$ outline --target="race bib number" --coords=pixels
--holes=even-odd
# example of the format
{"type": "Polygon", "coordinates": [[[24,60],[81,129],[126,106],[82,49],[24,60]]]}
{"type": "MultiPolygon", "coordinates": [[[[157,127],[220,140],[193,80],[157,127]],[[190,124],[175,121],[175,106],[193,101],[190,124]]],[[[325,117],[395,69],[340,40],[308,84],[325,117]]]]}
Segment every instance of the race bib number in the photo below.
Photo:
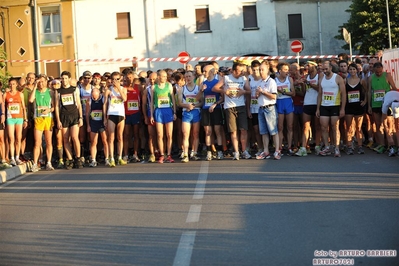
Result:
{"type": "Polygon", "coordinates": [[[335,100],[335,97],[333,92],[323,92],[323,101],[326,105],[330,105],[334,104],[335,100]]]}
{"type": "Polygon", "coordinates": [[[207,95],[205,98],[205,103],[204,105],[208,107],[212,106],[215,102],[216,104],[216,95],[207,95]]]}
{"type": "Polygon", "coordinates": [[[83,97],[82,96],[81,101],[83,106],[85,106],[87,102],[90,97],[85,97],[87,96],[83,97]]]}
{"type": "Polygon", "coordinates": [[[37,109],[38,116],[48,116],[48,114],[43,114],[48,107],[44,106],[38,106],[37,109]]]}
{"type": "Polygon", "coordinates": [[[61,101],[64,106],[67,105],[72,105],[74,104],[73,95],[74,94],[64,94],[62,95],[61,96],[61,101]]]}
{"type": "Polygon", "coordinates": [[[111,99],[111,105],[118,105],[123,103],[123,100],[120,98],[114,97],[112,98],[111,99]]]}
{"type": "Polygon", "coordinates": [[[19,114],[20,112],[20,104],[18,103],[10,103],[8,106],[8,110],[10,114],[19,114]]]}
{"type": "Polygon", "coordinates": [[[159,97],[158,100],[158,108],[169,108],[170,106],[170,101],[169,97],[159,97]]]}
{"type": "Polygon", "coordinates": [[[250,102],[251,106],[259,105],[258,104],[258,99],[256,97],[252,96],[251,99],[251,104],[250,102]]]}
{"type": "Polygon", "coordinates": [[[290,90],[288,86],[286,85],[281,85],[283,86],[278,86],[278,90],[281,90],[281,92],[286,92],[284,93],[290,92],[290,90]]]}
{"type": "Polygon", "coordinates": [[[195,104],[195,95],[186,95],[186,102],[191,104],[195,104]]]}
{"type": "Polygon", "coordinates": [[[102,119],[102,110],[92,110],[91,115],[91,119],[95,121],[101,121],[102,119]]]}
{"type": "Polygon", "coordinates": [[[385,95],[385,91],[383,90],[377,90],[373,92],[374,100],[376,102],[382,102],[385,95]]]}
{"type": "Polygon", "coordinates": [[[128,110],[131,111],[135,111],[139,110],[139,105],[138,101],[128,101],[127,106],[128,110]]]}
{"type": "Polygon", "coordinates": [[[360,92],[358,91],[350,91],[352,92],[348,92],[348,101],[349,103],[353,103],[360,102],[360,92]]]}

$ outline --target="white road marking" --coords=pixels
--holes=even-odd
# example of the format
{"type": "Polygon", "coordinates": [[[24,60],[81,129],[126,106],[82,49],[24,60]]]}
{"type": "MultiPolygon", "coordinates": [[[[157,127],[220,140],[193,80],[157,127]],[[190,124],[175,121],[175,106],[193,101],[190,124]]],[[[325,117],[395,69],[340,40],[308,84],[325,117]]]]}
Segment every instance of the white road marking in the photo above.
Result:
{"type": "Polygon", "coordinates": [[[186,266],[190,265],[191,257],[195,239],[196,233],[196,231],[187,231],[182,234],[176,254],[173,264],[173,266],[186,266]]]}
{"type": "Polygon", "coordinates": [[[187,216],[186,223],[191,223],[200,221],[199,220],[199,219],[201,211],[202,205],[191,205],[189,212],[187,216]]]}
{"type": "Polygon", "coordinates": [[[199,176],[194,193],[193,198],[194,199],[202,199],[204,195],[206,182],[207,180],[208,173],[209,163],[208,161],[203,161],[201,164],[201,166],[199,176]]]}

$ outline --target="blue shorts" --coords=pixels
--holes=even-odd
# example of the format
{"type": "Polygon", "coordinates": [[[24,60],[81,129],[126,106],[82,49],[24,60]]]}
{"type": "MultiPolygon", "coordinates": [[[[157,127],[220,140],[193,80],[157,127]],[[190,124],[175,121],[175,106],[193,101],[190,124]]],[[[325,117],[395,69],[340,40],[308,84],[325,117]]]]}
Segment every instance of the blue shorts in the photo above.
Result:
{"type": "Polygon", "coordinates": [[[189,123],[193,124],[194,123],[200,122],[201,118],[200,111],[200,109],[194,109],[190,111],[183,111],[182,118],[182,122],[189,123]]]}
{"type": "Polygon", "coordinates": [[[105,127],[104,126],[103,121],[98,121],[90,120],[90,131],[93,133],[100,133],[104,131],[105,131],[105,127]]]}
{"type": "Polygon", "coordinates": [[[154,118],[155,122],[163,124],[167,124],[168,123],[173,122],[173,112],[172,108],[156,108],[154,111],[154,118]]]}
{"type": "Polygon", "coordinates": [[[299,105],[294,105],[294,114],[297,115],[302,115],[303,113],[303,105],[297,106],[299,105]]]}
{"type": "Polygon", "coordinates": [[[259,131],[261,135],[269,134],[270,135],[274,135],[278,133],[278,119],[276,107],[275,105],[272,105],[268,107],[260,107],[259,110],[258,115],[259,127],[259,131]]]}
{"type": "Polygon", "coordinates": [[[24,123],[24,119],[22,118],[7,118],[6,120],[6,124],[9,125],[22,125],[24,123]]]}
{"type": "Polygon", "coordinates": [[[125,125],[135,125],[140,123],[140,112],[138,112],[136,113],[131,115],[127,115],[125,118],[125,125]]]}
{"type": "Polygon", "coordinates": [[[289,114],[293,112],[294,112],[294,107],[292,98],[286,98],[282,99],[277,99],[277,104],[276,102],[277,109],[277,113],[280,114],[289,114]]]}

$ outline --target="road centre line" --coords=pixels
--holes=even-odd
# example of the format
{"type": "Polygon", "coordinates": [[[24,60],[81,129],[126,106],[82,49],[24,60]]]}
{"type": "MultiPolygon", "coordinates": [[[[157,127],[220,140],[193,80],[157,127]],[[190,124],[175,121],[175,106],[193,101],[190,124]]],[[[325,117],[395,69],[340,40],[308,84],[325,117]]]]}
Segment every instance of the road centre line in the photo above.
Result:
{"type": "Polygon", "coordinates": [[[191,205],[189,212],[186,219],[186,223],[191,223],[198,222],[199,220],[200,215],[201,211],[202,205],[191,205]]]}
{"type": "Polygon", "coordinates": [[[181,236],[179,244],[173,264],[173,266],[186,266],[190,265],[191,257],[195,239],[196,233],[196,231],[186,231],[188,232],[183,232],[182,236],[181,236]]]}

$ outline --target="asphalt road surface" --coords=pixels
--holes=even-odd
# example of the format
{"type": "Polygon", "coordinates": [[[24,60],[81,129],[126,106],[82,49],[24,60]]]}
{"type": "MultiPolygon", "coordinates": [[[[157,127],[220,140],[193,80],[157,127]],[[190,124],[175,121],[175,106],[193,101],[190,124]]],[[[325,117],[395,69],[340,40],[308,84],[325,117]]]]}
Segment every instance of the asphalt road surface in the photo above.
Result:
{"type": "Polygon", "coordinates": [[[272,160],[204,161],[168,164],[137,163],[113,168],[99,167],[27,174],[0,186],[0,265],[164,265],[200,265],[364,265],[392,266],[399,264],[399,157],[392,158],[367,151],[365,155],[344,155],[340,158],[310,156],[302,158],[285,156],[279,161],[272,160]]]}

